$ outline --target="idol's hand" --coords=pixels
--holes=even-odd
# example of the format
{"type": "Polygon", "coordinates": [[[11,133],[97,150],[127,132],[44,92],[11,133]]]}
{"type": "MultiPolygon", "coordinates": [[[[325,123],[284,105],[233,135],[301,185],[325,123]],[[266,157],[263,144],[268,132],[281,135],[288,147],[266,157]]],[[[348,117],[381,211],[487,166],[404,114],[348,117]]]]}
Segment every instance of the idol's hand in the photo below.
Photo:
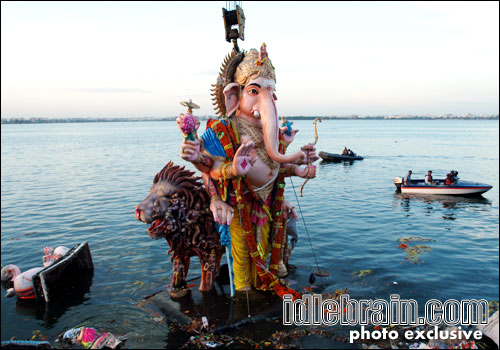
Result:
{"type": "Polygon", "coordinates": [[[210,204],[210,209],[213,213],[214,219],[217,223],[221,225],[225,224],[230,225],[232,221],[234,214],[234,209],[220,199],[213,198],[210,204]]]}
{"type": "Polygon", "coordinates": [[[294,170],[295,170],[295,175],[300,177],[303,178],[309,179],[317,177],[316,176],[316,165],[310,164],[303,168],[299,166],[296,166],[294,170]]]}
{"type": "Polygon", "coordinates": [[[306,157],[301,158],[295,163],[300,165],[304,164],[308,164],[308,161],[307,156],[309,159],[309,163],[313,163],[319,159],[319,157],[316,153],[316,148],[311,144],[309,144],[302,147],[301,150],[305,153],[306,157]]]}
{"type": "Polygon", "coordinates": [[[181,145],[181,150],[180,155],[182,159],[195,163],[199,162],[200,160],[200,141],[198,140],[192,141],[188,140],[184,140],[181,145]]]}
{"type": "Polygon", "coordinates": [[[296,220],[298,220],[298,216],[294,206],[288,201],[286,200],[284,200],[282,204],[282,212],[285,213],[287,218],[292,218],[296,220]]]}
{"type": "MultiPolygon", "coordinates": [[[[295,135],[299,132],[299,129],[291,129],[291,135],[288,135],[284,132],[287,131],[287,126],[283,126],[285,127],[280,127],[280,129],[283,133],[283,139],[287,145],[291,144],[291,143],[294,139],[295,135]]],[[[290,125],[294,124],[292,123],[294,122],[290,122],[290,125]]]]}
{"type": "MultiPolygon", "coordinates": [[[[183,128],[184,124],[184,119],[186,116],[186,114],[182,113],[176,119],[176,121],[177,125],[183,134],[184,134],[183,128]]],[[[198,118],[194,117],[195,121],[195,130],[193,131],[197,131],[200,125],[200,120],[199,122],[198,118]]]]}
{"type": "Polygon", "coordinates": [[[232,173],[235,177],[242,176],[248,173],[248,172],[256,161],[256,157],[255,154],[251,155],[251,154],[254,149],[254,141],[250,141],[245,144],[240,145],[233,159],[232,168],[232,173]]]}

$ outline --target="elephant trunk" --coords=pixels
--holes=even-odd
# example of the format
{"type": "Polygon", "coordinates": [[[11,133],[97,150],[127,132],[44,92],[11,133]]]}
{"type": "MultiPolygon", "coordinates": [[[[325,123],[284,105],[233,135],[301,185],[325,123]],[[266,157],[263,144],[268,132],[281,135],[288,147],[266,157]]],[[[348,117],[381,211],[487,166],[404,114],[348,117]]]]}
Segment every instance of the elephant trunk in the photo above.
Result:
{"type": "Polygon", "coordinates": [[[279,163],[291,163],[300,158],[305,157],[305,154],[301,151],[296,152],[288,155],[283,155],[279,153],[278,144],[279,123],[277,111],[273,97],[271,94],[260,106],[259,111],[261,118],[265,147],[270,158],[279,163]]]}
{"type": "Polygon", "coordinates": [[[1,270],[1,280],[2,282],[9,281],[13,281],[17,276],[21,274],[21,271],[18,266],[11,264],[4,266],[1,270]]]}

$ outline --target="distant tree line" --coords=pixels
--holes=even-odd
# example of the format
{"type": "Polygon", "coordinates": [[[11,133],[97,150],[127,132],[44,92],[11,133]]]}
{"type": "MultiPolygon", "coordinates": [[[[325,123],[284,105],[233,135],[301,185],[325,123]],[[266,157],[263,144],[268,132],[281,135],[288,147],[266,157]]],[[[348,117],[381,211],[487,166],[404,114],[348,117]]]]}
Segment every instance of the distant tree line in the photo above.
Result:
{"type": "MultiPolygon", "coordinates": [[[[35,118],[1,118],[1,124],[22,124],[45,123],[73,123],[96,122],[126,122],[149,121],[174,121],[177,117],[163,117],[123,118],[42,118],[39,117],[35,118]]],[[[387,115],[365,116],[360,115],[338,116],[320,116],[322,119],[337,120],[350,120],[354,119],[365,120],[382,120],[386,119],[403,120],[416,120],[445,119],[481,120],[498,120],[500,115],[473,115],[469,114],[465,115],[454,115],[448,114],[446,115],[425,115],[421,116],[411,115],[387,115]]],[[[318,117],[318,116],[287,116],[286,119],[291,120],[312,120],[318,117]]],[[[203,116],[199,119],[204,120],[210,118],[216,118],[212,116],[203,116]]]]}

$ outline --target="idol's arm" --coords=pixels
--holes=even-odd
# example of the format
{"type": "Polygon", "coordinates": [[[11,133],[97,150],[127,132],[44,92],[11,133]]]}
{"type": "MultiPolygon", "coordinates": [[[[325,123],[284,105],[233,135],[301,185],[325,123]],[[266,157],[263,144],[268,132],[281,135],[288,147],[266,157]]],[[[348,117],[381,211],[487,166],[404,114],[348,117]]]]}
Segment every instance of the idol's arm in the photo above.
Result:
{"type": "Polygon", "coordinates": [[[210,157],[202,153],[200,140],[191,141],[189,140],[184,140],[181,145],[181,150],[180,154],[181,158],[192,163],[195,167],[195,168],[203,173],[210,173],[213,166],[214,162],[210,157]]]}

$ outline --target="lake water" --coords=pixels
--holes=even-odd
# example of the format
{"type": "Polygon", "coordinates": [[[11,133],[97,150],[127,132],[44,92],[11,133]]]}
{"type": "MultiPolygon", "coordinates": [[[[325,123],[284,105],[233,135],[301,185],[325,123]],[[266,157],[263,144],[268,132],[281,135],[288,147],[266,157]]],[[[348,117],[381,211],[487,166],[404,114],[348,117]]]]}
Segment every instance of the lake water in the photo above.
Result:
{"type": "MultiPolygon", "coordinates": [[[[345,145],[364,156],[364,160],[353,163],[318,163],[318,176],[306,184],[300,203],[319,263],[331,272],[327,290],[348,288],[352,298],[389,299],[389,294],[398,293],[403,298],[414,298],[421,304],[430,299],[477,299],[498,300],[499,294],[499,135],[499,121],[453,120],[326,120],[318,124],[319,138],[316,149],[339,154],[345,145]],[[405,175],[412,168],[414,178],[422,178],[429,168],[438,179],[454,168],[462,179],[487,183],[495,187],[478,199],[443,197],[403,197],[395,192],[393,177],[405,175]],[[414,236],[434,240],[417,243],[429,246],[433,250],[421,254],[415,264],[409,261],[397,238],[414,236]],[[360,278],[352,274],[361,270],[371,270],[371,274],[360,278]]],[[[128,334],[127,347],[166,347],[168,326],[152,321],[152,314],[134,305],[142,298],[164,288],[170,282],[171,268],[165,241],[152,241],[147,234],[147,225],[134,220],[134,208],[148,193],[154,175],[171,159],[178,164],[187,164],[178,157],[181,136],[174,122],[123,122],[106,123],[1,125],[1,264],[18,264],[22,271],[42,265],[43,247],[63,245],[70,247],[84,241],[89,241],[95,269],[90,291],[80,302],[43,317],[36,317],[34,310],[2,295],[1,340],[31,338],[33,330],[39,330],[51,339],[64,330],[83,323],[119,334],[128,334]]],[[[300,269],[310,269],[314,262],[302,221],[299,221],[300,238],[291,260],[300,269]]],[[[295,121],[294,126],[301,130],[290,148],[290,152],[314,140],[312,121],[295,121]]],[[[199,276],[199,263],[193,258],[189,277],[199,276]]],[[[286,197],[295,204],[291,181],[287,179],[286,197]]],[[[293,185],[298,192],[303,179],[293,178],[293,185]]]]}

